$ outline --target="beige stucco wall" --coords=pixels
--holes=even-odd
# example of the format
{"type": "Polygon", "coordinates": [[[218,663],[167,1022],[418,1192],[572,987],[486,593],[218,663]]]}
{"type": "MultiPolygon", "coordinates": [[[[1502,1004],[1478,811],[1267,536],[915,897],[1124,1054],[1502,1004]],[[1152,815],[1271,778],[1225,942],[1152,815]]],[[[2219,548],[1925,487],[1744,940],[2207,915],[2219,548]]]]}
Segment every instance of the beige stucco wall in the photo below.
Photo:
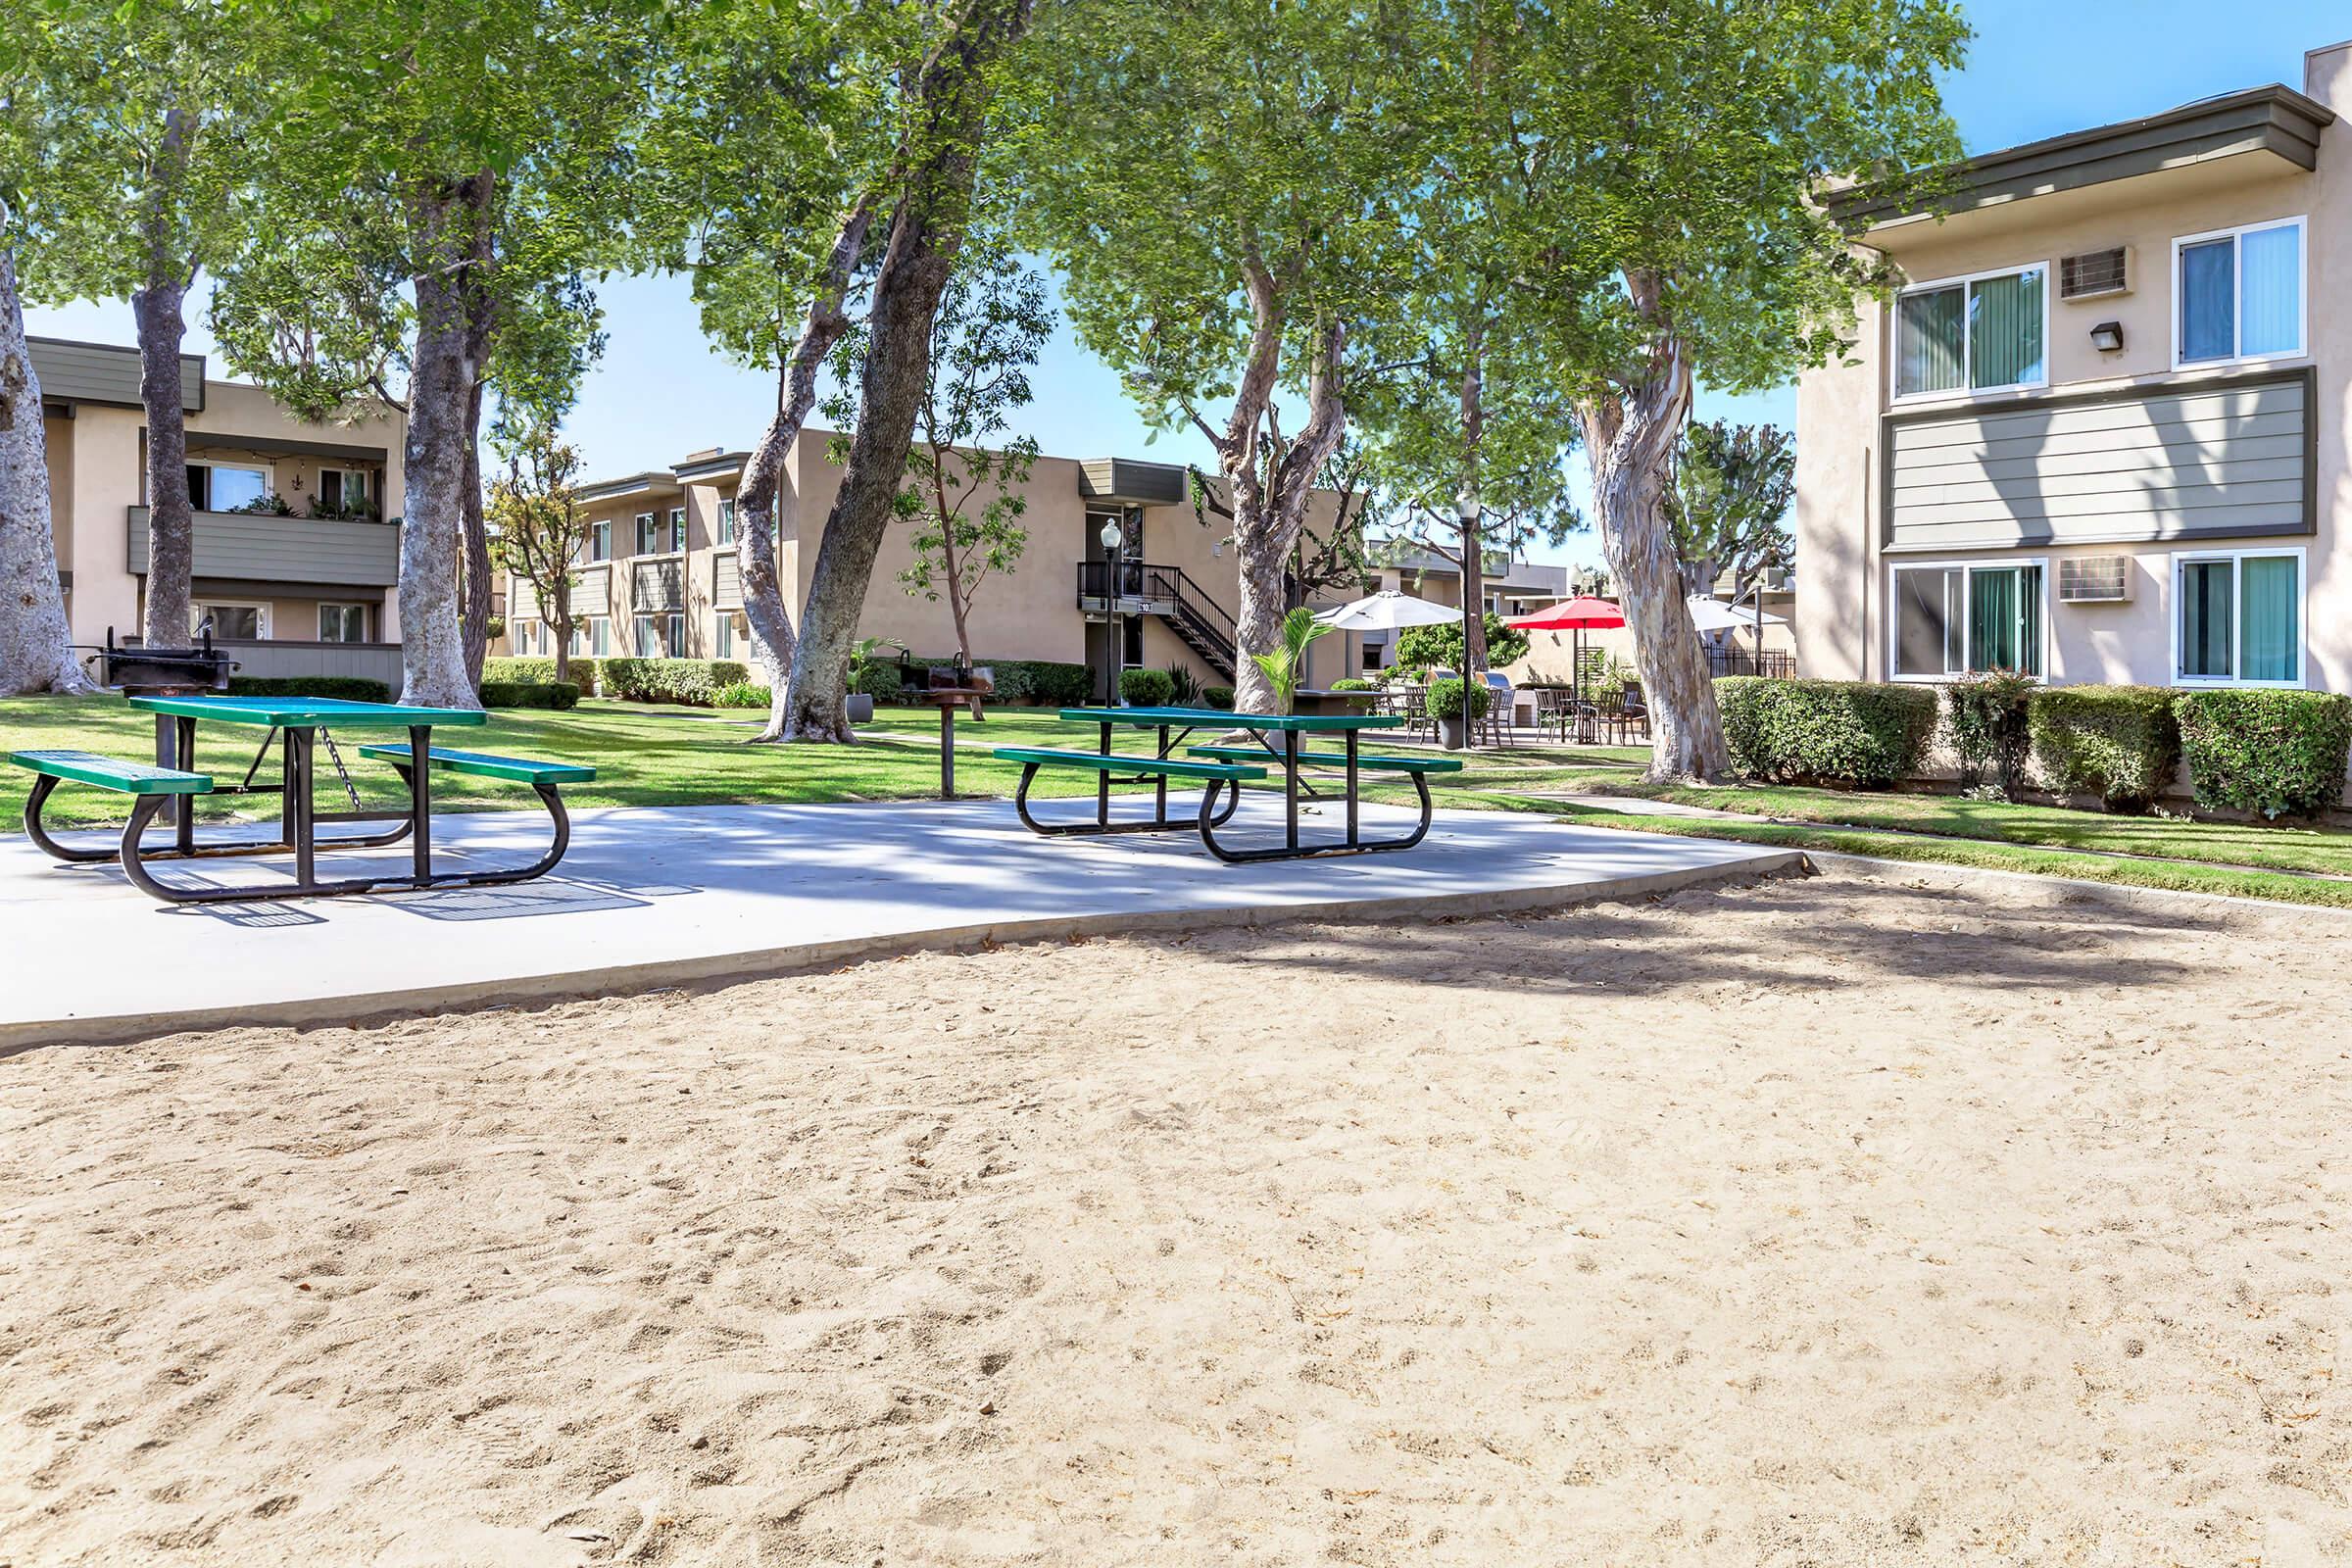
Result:
{"type": "MultiPolygon", "coordinates": [[[[2342,119],[2323,132],[2317,172],[2303,173],[2267,155],[2245,155],[2007,205],[1937,223],[1907,224],[1872,235],[1916,282],[2035,263],[2050,266],[2047,392],[1983,400],[1986,405],[2023,406],[2034,397],[2163,385],[2211,377],[2231,366],[2173,370],[2174,241],[2180,237],[2297,216],[2307,217],[2306,356],[2267,366],[2316,365],[2317,533],[2182,545],[2161,542],[1957,552],[1935,561],[2047,561],[2047,678],[2059,682],[2119,681],[2165,685],[2172,679],[2173,554],[2183,549],[2304,548],[2306,684],[2328,690],[2352,690],[2352,564],[2337,546],[2352,511],[2352,317],[2334,307],[2352,284],[2352,130],[2342,119]],[[2062,605],[2055,597],[2056,564],[2071,555],[2130,557],[2133,591],[2130,604],[2062,605]],[[2075,301],[2057,297],[2057,259],[2120,244],[2132,246],[2132,292],[2075,301]],[[2112,319],[2124,326],[2124,350],[2102,355],[2088,341],[2092,325],[2112,319]]],[[[1881,554],[1884,416],[1893,406],[1888,384],[1887,307],[1873,301],[1860,308],[1852,362],[1809,372],[1799,379],[1795,532],[1804,584],[1795,614],[1799,663],[1808,676],[1887,679],[1889,564],[1927,559],[1881,554]]],[[[2312,55],[2305,90],[2352,116],[2352,45],[2312,55]]],[[[1969,406],[1970,400],[1905,400],[1900,410],[1969,406]]]]}

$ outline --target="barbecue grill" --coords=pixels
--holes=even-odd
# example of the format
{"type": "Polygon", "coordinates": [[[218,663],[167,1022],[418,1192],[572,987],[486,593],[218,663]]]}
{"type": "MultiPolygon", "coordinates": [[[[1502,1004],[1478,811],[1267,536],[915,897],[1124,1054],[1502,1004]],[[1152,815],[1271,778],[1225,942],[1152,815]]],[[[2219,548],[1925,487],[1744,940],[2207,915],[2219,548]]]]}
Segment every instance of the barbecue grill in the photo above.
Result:
{"type": "Polygon", "coordinates": [[[199,645],[182,649],[118,645],[113,627],[108,628],[107,641],[91,662],[100,664],[101,684],[122,689],[124,696],[182,696],[226,691],[230,672],[238,666],[225,650],[214,648],[209,623],[201,632],[199,645]]]}

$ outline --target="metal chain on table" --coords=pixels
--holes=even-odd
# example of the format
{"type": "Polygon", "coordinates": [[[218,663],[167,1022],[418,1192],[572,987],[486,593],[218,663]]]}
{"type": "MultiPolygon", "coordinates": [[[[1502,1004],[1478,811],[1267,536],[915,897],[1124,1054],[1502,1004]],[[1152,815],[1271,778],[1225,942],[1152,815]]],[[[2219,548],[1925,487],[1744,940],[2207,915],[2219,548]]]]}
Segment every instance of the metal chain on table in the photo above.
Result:
{"type": "Polygon", "coordinates": [[[322,725],[316,730],[318,736],[324,744],[353,811],[361,810],[360,795],[350,777],[343,760],[329,730],[322,725]]]}

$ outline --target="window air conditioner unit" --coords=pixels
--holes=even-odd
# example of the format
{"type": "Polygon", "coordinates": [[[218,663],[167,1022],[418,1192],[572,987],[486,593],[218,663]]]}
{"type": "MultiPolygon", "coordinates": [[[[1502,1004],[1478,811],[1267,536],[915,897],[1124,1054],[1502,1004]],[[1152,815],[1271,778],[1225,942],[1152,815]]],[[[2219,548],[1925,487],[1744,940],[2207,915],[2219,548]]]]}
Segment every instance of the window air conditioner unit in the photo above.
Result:
{"type": "Polygon", "coordinates": [[[2130,602],[2131,598],[2132,569],[2130,558],[2121,555],[2065,559],[2059,563],[2059,598],[2061,603],[2075,604],[2130,602]]]}
{"type": "Polygon", "coordinates": [[[2065,257],[2060,262],[2060,292],[2063,299],[2071,300],[2128,293],[2131,289],[2131,246],[2118,246],[2109,249],[2065,257]]]}

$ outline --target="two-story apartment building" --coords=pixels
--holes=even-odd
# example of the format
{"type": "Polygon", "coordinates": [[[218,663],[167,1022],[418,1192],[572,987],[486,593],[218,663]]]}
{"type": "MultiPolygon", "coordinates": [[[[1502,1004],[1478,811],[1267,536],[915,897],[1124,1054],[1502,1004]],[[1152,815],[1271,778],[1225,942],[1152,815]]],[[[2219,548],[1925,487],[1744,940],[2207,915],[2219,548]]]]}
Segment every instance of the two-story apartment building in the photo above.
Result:
{"type": "Polygon", "coordinates": [[[1806,588],[1795,609],[1799,660],[1807,675],[1927,682],[1988,667],[2022,668],[2050,681],[2352,688],[2352,314],[2342,310],[2352,272],[2352,43],[2309,54],[2300,90],[2276,83],[1974,158],[1952,170],[1931,212],[1859,186],[1834,199],[1906,278],[1895,299],[1865,302],[1851,359],[1801,377],[1795,526],[1806,588]]]}
{"type": "MultiPolygon", "coordinates": [[[[192,561],[196,608],[250,674],[363,674],[397,678],[399,529],[385,503],[400,494],[406,420],[390,408],[354,425],[318,425],[296,419],[257,387],[206,378],[202,356],[182,358],[182,402],[194,520],[192,561]]],[[[41,389],[56,549],[74,640],[80,645],[139,636],[148,560],[145,425],[136,350],[36,337],[28,345],[41,389]]]]}
{"type": "MultiPolygon", "coordinates": [[[[1232,684],[1238,575],[1224,518],[1195,510],[1185,467],[1124,459],[1078,460],[1047,456],[1035,462],[1023,490],[1027,543],[1012,569],[987,575],[968,617],[976,659],[1082,662],[1104,669],[1115,635],[1120,667],[1189,668],[1203,685],[1232,684]],[[1114,601],[1102,529],[1114,521],[1120,530],[1121,582],[1114,601]]],[[[713,448],[660,469],[585,484],[578,491],[590,531],[572,588],[575,655],[749,659],[738,564],[735,497],[748,452],[713,448]]],[[[805,601],[822,531],[840,486],[843,468],[828,454],[831,432],[807,428],[786,454],[776,511],[778,571],[787,604],[796,613],[805,601]]],[[[885,536],[860,614],[859,631],[926,658],[952,655],[956,643],[949,604],[908,590],[903,576],[914,563],[912,525],[894,525],[885,536]]],[[[552,655],[554,633],[529,582],[508,579],[509,644],[517,655],[552,655]]],[[[1337,678],[1358,667],[1356,638],[1334,635],[1310,650],[1309,684],[1337,678]]],[[[1312,517],[1329,519],[1332,502],[1319,496],[1312,517]]]]}

